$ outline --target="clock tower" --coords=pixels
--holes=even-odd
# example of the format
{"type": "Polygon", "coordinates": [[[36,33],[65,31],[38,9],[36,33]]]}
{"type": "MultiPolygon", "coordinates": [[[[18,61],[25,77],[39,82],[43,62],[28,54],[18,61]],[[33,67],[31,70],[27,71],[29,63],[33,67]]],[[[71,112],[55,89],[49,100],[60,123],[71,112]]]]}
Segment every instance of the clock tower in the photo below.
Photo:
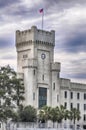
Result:
{"type": "Polygon", "coordinates": [[[36,26],[32,26],[31,29],[23,31],[16,30],[16,40],[17,58],[17,67],[18,77],[23,79],[24,80],[25,94],[25,100],[24,104],[27,105],[31,105],[35,107],[35,108],[39,108],[45,105],[51,106],[55,106],[59,105],[59,92],[60,94],[59,80],[60,64],[56,62],[55,64],[54,61],[54,54],[55,36],[55,31],[51,30],[49,33],[49,31],[39,30],[36,26]]]}

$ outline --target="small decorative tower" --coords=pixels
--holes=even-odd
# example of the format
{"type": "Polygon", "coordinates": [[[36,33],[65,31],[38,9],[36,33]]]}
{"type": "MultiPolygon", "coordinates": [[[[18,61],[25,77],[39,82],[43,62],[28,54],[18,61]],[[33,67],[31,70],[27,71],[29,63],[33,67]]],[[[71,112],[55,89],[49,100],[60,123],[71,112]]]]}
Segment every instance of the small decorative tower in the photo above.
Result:
{"type": "Polygon", "coordinates": [[[58,81],[60,69],[60,64],[58,63],[53,63],[54,61],[54,55],[55,37],[55,31],[53,31],[53,30],[49,32],[47,31],[37,29],[37,27],[36,26],[32,26],[30,30],[21,31],[17,30],[16,33],[16,40],[17,58],[17,68],[18,76],[24,80],[25,92],[25,105],[31,105],[35,107],[35,108],[39,108],[43,106],[43,105],[54,106],[52,105],[57,106],[59,102],[59,81],[58,81]]]}

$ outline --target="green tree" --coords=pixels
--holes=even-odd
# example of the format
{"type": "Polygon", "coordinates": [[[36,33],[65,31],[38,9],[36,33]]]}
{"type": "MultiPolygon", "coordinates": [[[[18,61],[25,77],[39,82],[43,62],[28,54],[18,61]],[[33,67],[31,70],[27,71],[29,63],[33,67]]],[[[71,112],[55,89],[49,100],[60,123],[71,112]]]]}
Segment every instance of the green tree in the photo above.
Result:
{"type": "Polygon", "coordinates": [[[58,112],[58,116],[57,121],[58,123],[62,123],[63,118],[64,120],[66,110],[64,106],[62,105],[61,104],[59,108],[58,105],[56,108],[58,112]]]}
{"type": "Polygon", "coordinates": [[[35,108],[30,105],[25,107],[21,110],[20,109],[19,115],[20,121],[25,122],[35,122],[37,118],[37,112],[35,108]]]}
{"type": "Polygon", "coordinates": [[[13,112],[13,116],[12,121],[15,122],[20,122],[21,120],[20,115],[22,112],[24,108],[24,106],[23,105],[19,105],[18,109],[16,109],[18,110],[13,112]]]}
{"type": "Polygon", "coordinates": [[[78,109],[74,108],[72,110],[71,108],[70,115],[70,119],[71,121],[72,119],[75,126],[75,121],[80,119],[81,118],[80,115],[80,111],[78,109]]]}
{"type": "Polygon", "coordinates": [[[12,85],[13,83],[13,87],[15,91],[16,92],[12,95],[12,99],[15,101],[16,101],[18,107],[23,103],[21,102],[25,100],[24,95],[24,86],[22,81],[20,80],[22,79],[18,79],[14,78],[15,79],[11,80],[12,85]]]}
{"type": "Polygon", "coordinates": [[[53,122],[53,129],[54,127],[54,122],[57,122],[58,118],[58,111],[57,107],[55,108],[51,108],[50,114],[50,118],[53,122]]]}
{"type": "Polygon", "coordinates": [[[41,120],[43,122],[47,122],[48,119],[50,119],[50,115],[51,107],[47,106],[42,107],[39,111],[39,116],[38,114],[39,120],[41,120]]]}
{"type": "Polygon", "coordinates": [[[20,79],[17,79],[17,75],[15,71],[14,71],[9,65],[5,67],[1,67],[0,70],[0,110],[1,114],[0,119],[1,120],[6,122],[9,118],[12,118],[14,112],[13,112],[15,108],[19,105],[20,105],[20,103],[23,99],[24,101],[23,93],[24,95],[24,87],[21,82],[20,79]],[[14,96],[16,97],[18,98],[14,98],[14,96]],[[22,92],[22,97],[21,95],[22,92]]]}
{"type": "Polygon", "coordinates": [[[65,109],[64,116],[64,118],[65,120],[70,119],[70,111],[65,109]]]}

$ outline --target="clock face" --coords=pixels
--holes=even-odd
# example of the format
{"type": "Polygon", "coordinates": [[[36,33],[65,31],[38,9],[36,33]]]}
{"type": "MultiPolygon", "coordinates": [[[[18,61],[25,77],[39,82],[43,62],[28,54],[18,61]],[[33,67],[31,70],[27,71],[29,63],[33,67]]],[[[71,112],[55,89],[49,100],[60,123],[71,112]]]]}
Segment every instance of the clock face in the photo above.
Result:
{"type": "Polygon", "coordinates": [[[47,58],[46,57],[46,56],[43,52],[41,55],[42,60],[43,59],[47,58]]]}

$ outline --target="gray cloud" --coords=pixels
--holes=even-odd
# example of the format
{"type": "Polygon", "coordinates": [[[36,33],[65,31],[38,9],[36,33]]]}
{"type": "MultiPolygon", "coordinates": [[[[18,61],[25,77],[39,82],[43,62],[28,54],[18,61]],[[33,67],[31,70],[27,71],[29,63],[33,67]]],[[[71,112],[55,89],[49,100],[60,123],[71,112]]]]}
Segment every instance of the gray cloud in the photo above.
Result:
{"type": "Polygon", "coordinates": [[[73,53],[82,52],[86,52],[86,34],[85,36],[86,32],[80,33],[78,33],[78,28],[76,32],[75,33],[77,34],[72,34],[72,31],[69,36],[68,34],[63,40],[65,40],[61,42],[63,42],[60,46],[61,41],[60,40],[59,47],[59,48],[69,53],[73,53]]]}
{"type": "MultiPolygon", "coordinates": [[[[15,45],[14,31],[18,29],[23,30],[30,28],[31,25],[35,23],[38,27],[39,28],[41,28],[41,14],[39,13],[39,9],[42,8],[44,8],[44,29],[47,30],[52,30],[52,29],[56,31],[56,42],[55,53],[58,53],[58,55],[62,55],[63,57],[63,59],[59,61],[61,61],[63,65],[62,72],[64,77],[71,78],[86,78],[86,73],[82,70],[86,69],[85,67],[84,69],[84,63],[86,59],[82,57],[78,57],[77,62],[76,60],[72,60],[73,54],[76,54],[76,57],[79,53],[83,52],[84,53],[86,52],[85,47],[86,49],[86,27],[85,29],[86,23],[86,16],[84,12],[86,11],[85,7],[86,5],[86,0],[71,0],[73,1],[67,0],[42,0],[40,1],[38,0],[38,2],[35,0],[31,2],[31,0],[27,1],[19,0],[11,1],[13,0],[6,0],[8,1],[2,0],[4,1],[0,1],[0,28],[0,49],[12,48],[14,51],[15,45]],[[71,55],[69,56],[71,57],[65,60],[64,56],[62,54],[63,52],[66,53],[65,56],[71,55]],[[68,66],[64,64],[69,63],[68,66]],[[79,73],[78,70],[82,69],[81,70],[79,73]],[[62,53],[59,54],[59,51],[60,52],[62,53]],[[66,66],[66,70],[65,68],[66,66]]],[[[1,59],[5,60],[12,59],[13,57],[8,54],[6,55],[5,56],[3,52],[1,59]]],[[[14,57],[15,60],[15,55],[14,57]]]]}
{"type": "Polygon", "coordinates": [[[58,11],[62,11],[66,9],[68,9],[72,7],[80,5],[81,7],[81,5],[85,6],[86,5],[86,1],[84,0],[75,0],[69,1],[71,0],[64,0],[66,1],[62,0],[51,0],[47,1],[49,0],[44,0],[44,3],[45,9],[52,13],[53,11],[54,13],[57,9],[57,14],[58,12],[58,11]]]}
{"type": "Polygon", "coordinates": [[[16,59],[16,56],[14,55],[4,55],[6,56],[2,56],[0,59],[7,60],[11,59],[10,60],[16,59]]]}
{"type": "Polygon", "coordinates": [[[66,74],[65,76],[66,78],[70,78],[73,79],[71,78],[80,79],[86,79],[86,74],[80,73],[76,74],[66,74]]]}
{"type": "Polygon", "coordinates": [[[0,37],[0,49],[7,48],[13,48],[14,46],[14,37],[13,36],[11,37],[12,36],[8,37],[4,36],[6,37],[0,37]]]}
{"type": "Polygon", "coordinates": [[[1,0],[0,3],[0,8],[3,8],[7,6],[11,6],[9,5],[15,3],[19,2],[19,0],[13,0],[15,1],[9,0],[1,0]]]}
{"type": "Polygon", "coordinates": [[[76,22],[78,23],[74,25],[72,23],[72,27],[68,22],[68,26],[66,23],[64,27],[62,24],[62,28],[61,26],[60,31],[57,29],[56,36],[57,34],[56,41],[56,49],[58,48],[63,51],[70,53],[71,53],[86,52],[86,48],[85,50],[86,46],[86,22],[85,24],[86,20],[86,19],[83,20],[79,22],[81,23],[76,22]]]}

